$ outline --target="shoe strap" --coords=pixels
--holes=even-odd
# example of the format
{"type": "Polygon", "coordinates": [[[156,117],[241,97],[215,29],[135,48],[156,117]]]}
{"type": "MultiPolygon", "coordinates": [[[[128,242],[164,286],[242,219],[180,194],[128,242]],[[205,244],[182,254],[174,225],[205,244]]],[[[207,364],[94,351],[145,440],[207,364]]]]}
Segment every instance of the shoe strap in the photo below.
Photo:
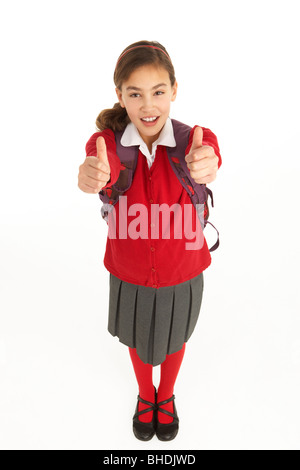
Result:
{"type": "Polygon", "coordinates": [[[151,411],[155,411],[157,407],[158,406],[154,403],[147,401],[143,399],[139,396],[138,397],[137,396],[138,400],[139,401],[144,404],[149,405],[149,408],[147,408],[143,410],[139,411],[136,414],[135,412],[134,418],[151,411]]]}
{"type": "Polygon", "coordinates": [[[170,412],[162,408],[161,407],[161,406],[166,404],[172,401],[174,401],[175,397],[175,395],[173,395],[173,396],[166,400],[162,401],[158,403],[157,404],[157,409],[158,411],[167,415],[171,417],[175,420],[178,420],[178,418],[177,414],[170,412]]]}
{"type": "Polygon", "coordinates": [[[158,407],[166,404],[172,401],[174,401],[175,397],[175,395],[173,395],[173,396],[166,400],[162,401],[158,403],[157,404],[158,407]]]}
{"type": "Polygon", "coordinates": [[[144,404],[146,404],[153,408],[154,409],[156,408],[156,404],[145,400],[143,399],[139,396],[138,397],[138,401],[139,401],[144,404]]]}

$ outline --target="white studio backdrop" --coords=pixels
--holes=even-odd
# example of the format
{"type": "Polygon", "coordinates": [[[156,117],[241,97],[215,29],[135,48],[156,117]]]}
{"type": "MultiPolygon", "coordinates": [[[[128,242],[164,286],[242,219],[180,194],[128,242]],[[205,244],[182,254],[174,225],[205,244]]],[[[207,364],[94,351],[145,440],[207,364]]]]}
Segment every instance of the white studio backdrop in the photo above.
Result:
{"type": "MultiPolygon", "coordinates": [[[[1,58],[1,94],[0,343],[0,449],[300,449],[300,394],[299,245],[299,160],[298,131],[299,126],[298,1],[223,1],[151,2],[53,1],[1,2],[0,12],[1,58]],[[180,425],[178,437],[170,443],[161,443],[155,438],[147,444],[136,440],[130,428],[138,391],[127,348],[107,333],[108,274],[103,264],[108,227],[101,218],[99,197],[81,192],[77,186],[78,167],[84,160],[86,142],[95,131],[95,118],[103,108],[111,107],[116,100],[112,76],[117,57],[126,46],[141,39],[156,40],[165,45],[173,61],[179,86],[177,99],[172,108],[172,117],[192,126],[196,124],[210,128],[218,137],[223,163],[216,180],[210,186],[214,193],[215,207],[211,212],[211,220],[220,230],[220,247],[212,256],[212,264],[205,272],[203,301],[198,324],[189,342],[175,388],[180,425]]],[[[207,228],[207,240],[213,241],[214,233],[207,228]]]]}

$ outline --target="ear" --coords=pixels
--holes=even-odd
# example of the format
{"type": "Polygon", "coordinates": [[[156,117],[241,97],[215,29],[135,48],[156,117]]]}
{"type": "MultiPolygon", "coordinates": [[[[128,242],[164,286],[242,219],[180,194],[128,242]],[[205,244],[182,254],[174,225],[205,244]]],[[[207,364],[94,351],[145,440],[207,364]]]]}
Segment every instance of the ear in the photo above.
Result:
{"type": "Polygon", "coordinates": [[[172,88],[171,101],[175,101],[177,95],[178,83],[179,82],[175,81],[174,86],[172,88]]]}
{"type": "Polygon", "coordinates": [[[125,108],[125,105],[122,98],[122,94],[121,89],[120,91],[117,87],[115,90],[118,98],[118,100],[122,108],[125,108]]]}

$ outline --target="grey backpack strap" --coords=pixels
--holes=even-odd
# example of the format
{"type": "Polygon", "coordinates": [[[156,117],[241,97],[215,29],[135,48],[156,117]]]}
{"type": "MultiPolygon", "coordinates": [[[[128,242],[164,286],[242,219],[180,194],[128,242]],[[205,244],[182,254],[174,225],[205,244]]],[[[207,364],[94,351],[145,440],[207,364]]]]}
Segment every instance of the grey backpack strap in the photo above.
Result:
{"type": "Polygon", "coordinates": [[[217,240],[214,245],[210,248],[209,249],[210,252],[214,251],[218,248],[220,243],[219,240],[219,232],[216,228],[211,222],[207,220],[208,225],[209,224],[216,230],[217,234],[217,240]]]}

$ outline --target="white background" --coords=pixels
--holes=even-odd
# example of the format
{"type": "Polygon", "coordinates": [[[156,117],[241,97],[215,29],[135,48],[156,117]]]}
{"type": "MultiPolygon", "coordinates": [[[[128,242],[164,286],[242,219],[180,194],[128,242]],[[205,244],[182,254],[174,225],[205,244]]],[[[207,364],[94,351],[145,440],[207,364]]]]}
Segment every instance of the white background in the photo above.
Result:
{"type": "MultiPolygon", "coordinates": [[[[1,51],[1,121],[0,308],[0,448],[10,449],[300,449],[300,434],[299,205],[299,34],[298,1],[151,1],[105,2],[92,0],[26,1],[1,2],[0,17],[1,51]],[[173,442],[163,443],[156,439],[145,444],[134,437],[131,427],[138,389],[127,349],[107,332],[108,290],[108,273],[103,264],[107,227],[100,215],[99,196],[82,193],[77,186],[78,167],[85,158],[85,143],[95,131],[95,120],[99,112],[116,101],[112,76],[117,57],[127,45],[142,39],[157,40],[165,45],[174,63],[180,90],[170,116],[188,124],[209,127],[218,137],[223,163],[216,180],[210,185],[216,202],[210,219],[220,230],[221,244],[204,276],[205,290],[198,324],[188,344],[175,389],[181,431],[173,442]]],[[[214,242],[214,232],[207,228],[207,242],[214,242]]],[[[155,368],[155,381],[159,380],[159,368],[155,368]]]]}

